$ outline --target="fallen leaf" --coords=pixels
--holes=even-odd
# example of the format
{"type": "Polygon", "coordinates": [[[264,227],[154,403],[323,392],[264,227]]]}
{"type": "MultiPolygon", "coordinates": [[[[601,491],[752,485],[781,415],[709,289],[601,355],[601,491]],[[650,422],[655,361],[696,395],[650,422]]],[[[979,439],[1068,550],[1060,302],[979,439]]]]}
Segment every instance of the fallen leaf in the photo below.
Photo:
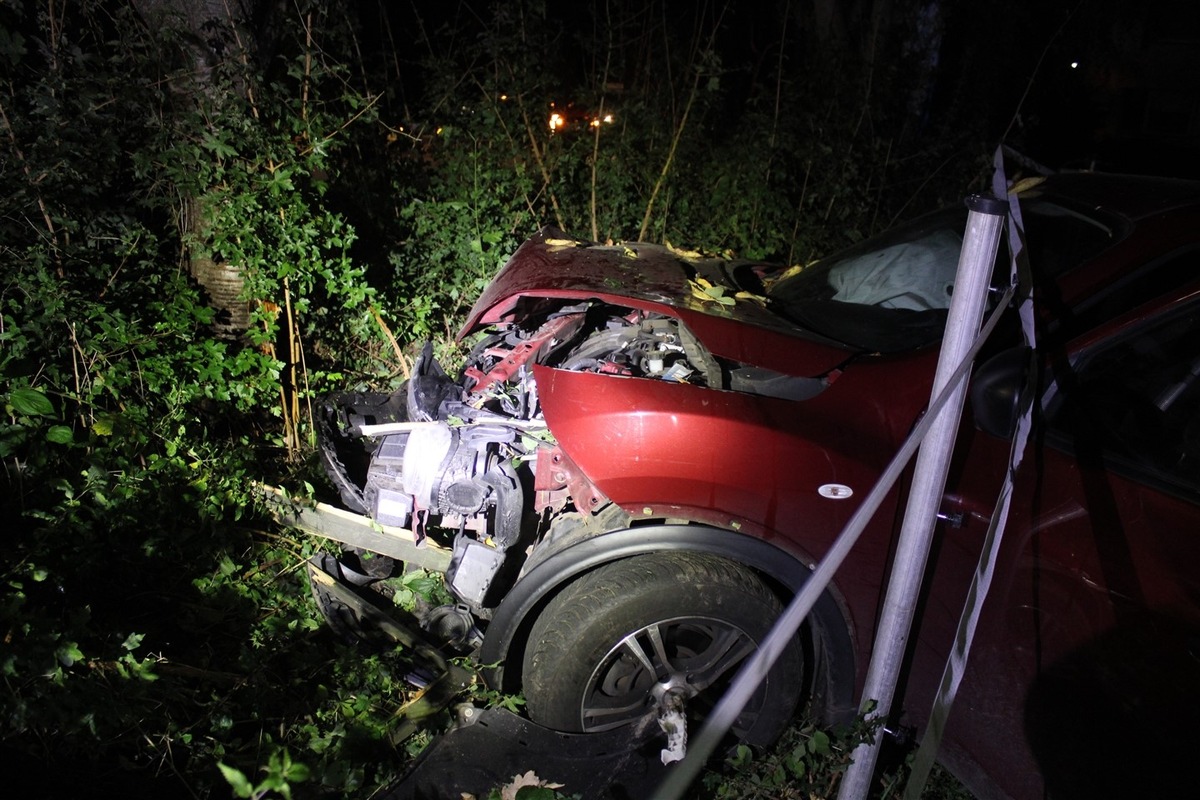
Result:
{"type": "Polygon", "coordinates": [[[674,247],[669,240],[665,240],[665,245],[669,252],[676,256],[690,261],[701,260],[704,258],[703,254],[694,250],[687,250],[674,247]]]}
{"type": "Polygon", "coordinates": [[[1033,176],[1019,180],[1013,185],[1009,191],[1010,193],[1019,195],[1042,184],[1047,179],[1043,176],[1033,176]]]}
{"type": "Polygon", "coordinates": [[[716,286],[702,277],[687,280],[692,297],[705,302],[711,302],[726,306],[731,306],[735,304],[735,298],[727,295],[725,287],[716,286]]]}
{"type": "Polygon", "coordinates": [[[563,788],[563,784],[561,784],[540,780],[534,771],[530,770],[522,775],[514,775],[510,783],[501,788],[501,800],[515,800],[519,790],[526,787],[557,789],[563,788]]]}

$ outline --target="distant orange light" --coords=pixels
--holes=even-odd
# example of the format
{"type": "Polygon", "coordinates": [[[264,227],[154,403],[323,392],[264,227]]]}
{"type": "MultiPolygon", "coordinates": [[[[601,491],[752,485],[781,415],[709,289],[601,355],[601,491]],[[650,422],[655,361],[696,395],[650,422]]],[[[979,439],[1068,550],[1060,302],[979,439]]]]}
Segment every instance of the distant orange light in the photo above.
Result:
{"type": "Polygon", "coordinates": [[[550,114],[549,123],[550,131],[556,131],[566,125],[566,121],[565,118],[557,112],[550,114]]]}

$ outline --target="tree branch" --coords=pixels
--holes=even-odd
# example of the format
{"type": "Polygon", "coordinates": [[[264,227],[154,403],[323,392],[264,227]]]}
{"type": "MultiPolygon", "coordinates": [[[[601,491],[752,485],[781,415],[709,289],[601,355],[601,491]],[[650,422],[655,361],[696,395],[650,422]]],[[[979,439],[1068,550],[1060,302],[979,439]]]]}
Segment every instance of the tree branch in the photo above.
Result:
{"type": "Polygon", "coordinates": [[[56,275],[60,278],[64,277],[64,270],[61,258],[59,235],[44,199],[37,187],[38,180],[34,179],[32,172],[19,144],[3,104],[0,102],[0,118],[6,130],[14,152],[29,183],[50,237],[51,246],[54,254],[56,275]]]}

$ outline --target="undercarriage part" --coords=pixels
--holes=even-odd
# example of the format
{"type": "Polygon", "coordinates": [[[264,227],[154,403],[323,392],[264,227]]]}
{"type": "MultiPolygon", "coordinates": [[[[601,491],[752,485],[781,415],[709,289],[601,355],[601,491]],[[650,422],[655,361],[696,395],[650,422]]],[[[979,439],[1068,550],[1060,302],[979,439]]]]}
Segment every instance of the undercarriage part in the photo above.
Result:
{"type": "Polygon", "coordinates": [[[349,632],[358,641],[377,633],[402,646],[414,657],[414,670],[407,678],[411,684],[421,687],[421,691],[398,712],[402,720],[388,735],[393,743],[399,743],[416,731],[421,721],[449,706],[475,678],[473,671],[445,658],[440,651],[419,632],[396,618],[397,609],[382,607],[369,590],[358,589],[342,578],[340,565],[331,554],[321,553],[311,559],[307,565],[311,585],[319,607],[333,626],[349,632]]]}
{"type": "Polygon", "coordinates": [[[422,621],[422,626],[436,641],[444,641],[462,650],[476,650],[482,640],[482,635],[476,626],[474,617],[464,604],[438,606],[430,610],[422,621]]]}
{"type": "Polygon", "coordinates": [[[658,725],[667,738],[667,746],[661,751],[660,759],[664,765],[685,759],[688,733],[685,703],[687,694],[678,690],[669,690],[662,693],[658,700],[658,725]]]}
{"type": "Polygon", "coordinates": [[[496,576],[500,571],[505,561],[505,553],[483,543],[464,537],[460,537],[456,540],[452,559],[447,576],[447,584],[454,594],[475,610],[481,609],[496,576]]]}

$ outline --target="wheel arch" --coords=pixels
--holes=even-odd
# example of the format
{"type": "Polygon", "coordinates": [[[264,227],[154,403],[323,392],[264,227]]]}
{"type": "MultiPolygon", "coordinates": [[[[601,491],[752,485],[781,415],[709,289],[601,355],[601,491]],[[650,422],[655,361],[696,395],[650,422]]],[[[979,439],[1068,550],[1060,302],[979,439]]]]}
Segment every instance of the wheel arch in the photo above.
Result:
{"type": "MultiPolygon", "coordinates": [[[[563,588],[580,576],[606,563],[663,550],[701,552],[723,557],[749,567],[786,592],[796,593],[812,575],[809,567],[785,551],[768,542],[710,526],[696,525],[657,524],[624,529],[591,537],[559,551],[541,561],[513,586],[496,610],[486,632],[479,657],[482,664],[491,665],[486,674],[491,685],[506,691],[517,691],[528,632],[541,609],[563,588]]],[[[809,618],[815,619],[823,667],[814,678],[813,693],[832,722],[848,721],[855,714],[856,662],[849,617],[828,587],[815,604],[809,618]]]]}

